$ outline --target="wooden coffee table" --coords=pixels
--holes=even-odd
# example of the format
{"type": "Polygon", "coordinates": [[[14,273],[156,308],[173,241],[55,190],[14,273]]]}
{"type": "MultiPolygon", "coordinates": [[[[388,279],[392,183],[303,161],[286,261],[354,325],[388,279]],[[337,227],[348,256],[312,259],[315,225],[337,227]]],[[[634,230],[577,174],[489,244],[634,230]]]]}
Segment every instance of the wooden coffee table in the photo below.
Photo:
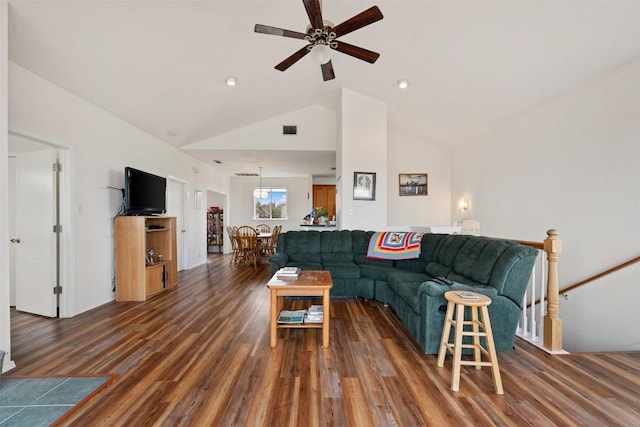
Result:
{"type": "Polygon", "coordinates": [[[332,280],[329,271],[320,271],[304,270],[299,273],[297,278],[278,279],[275,274],[267,283],[271,296],[270,323],[270,342],[271,348],[275,348],[277,344],[277,328],[322,328],[322,347],[329,347],[330,299],[330,290],[333,286],[332,280]],[[321,296],[323,308],[323,323],[278,324],[277,320],[283,305],[284,296],[321,296]]]}

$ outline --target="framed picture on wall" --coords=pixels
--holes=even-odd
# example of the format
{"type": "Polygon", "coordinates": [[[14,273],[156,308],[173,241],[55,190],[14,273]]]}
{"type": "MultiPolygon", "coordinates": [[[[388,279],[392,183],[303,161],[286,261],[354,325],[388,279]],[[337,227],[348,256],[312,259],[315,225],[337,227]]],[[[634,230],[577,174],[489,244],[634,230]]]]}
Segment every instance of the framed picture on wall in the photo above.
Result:
{"type": "Polygon", "coordinates": [[[414,173],[412,174],[399,174],[399,196],[428,196],[428,173],[414,173]]]}
{"type": "Polygon", "coordinates": [[[353,200],[375,200],[376,173],[370,172],[354,172],[353,193],[353,200]]]}

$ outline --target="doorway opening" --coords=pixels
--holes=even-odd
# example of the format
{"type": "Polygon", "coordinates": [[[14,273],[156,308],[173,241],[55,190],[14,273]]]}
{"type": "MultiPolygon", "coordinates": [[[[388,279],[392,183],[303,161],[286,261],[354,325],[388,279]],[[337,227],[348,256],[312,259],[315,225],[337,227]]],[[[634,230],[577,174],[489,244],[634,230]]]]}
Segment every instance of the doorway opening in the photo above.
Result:
{"type": "Polygon", "coordinates": [[[177,270],[181,271],[188,268],[188,254],[186,249],[188,242],[187,230],[184,225],[185,209],[185,201],[186,187],[187,183],[174,177],[169,176],[167,180],[167,204],[166,215],[176,217],[177,245],[178,260],[177,261],[177,270]]]}

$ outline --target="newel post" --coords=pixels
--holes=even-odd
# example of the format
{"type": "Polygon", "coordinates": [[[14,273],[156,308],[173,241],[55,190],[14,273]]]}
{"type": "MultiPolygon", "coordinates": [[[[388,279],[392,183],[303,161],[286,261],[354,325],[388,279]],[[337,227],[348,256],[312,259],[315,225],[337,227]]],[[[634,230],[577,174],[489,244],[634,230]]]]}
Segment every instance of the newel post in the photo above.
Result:
{"type": "Polygon", "coordinates": [[[544,320],[544,346],[551,351],[562,351],[562,321],[559,316],[559,295],[558,272],[558,260],[559,254],[562,250],[562,242],[559,238],[556,229],[551,229],[546,232],[548,236],[544,241],[543,249],[547,254],[548,266],[547,289],[547,311],[544,320]]]}

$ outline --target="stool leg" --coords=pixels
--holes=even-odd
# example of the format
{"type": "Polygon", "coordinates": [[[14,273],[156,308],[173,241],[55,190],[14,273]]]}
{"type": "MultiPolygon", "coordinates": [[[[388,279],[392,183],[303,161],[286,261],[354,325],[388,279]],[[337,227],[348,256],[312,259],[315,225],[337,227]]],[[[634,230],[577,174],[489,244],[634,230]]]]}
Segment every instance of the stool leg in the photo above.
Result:
{"type": "Polygon", "coordinates": [[[487,306],[481,307],[481,313],[486,334],[487,352],[488,350],[491,365],[493,380],[496,393],[501,395],[504,394],[497,358],[489,316],[487,306]]]}
{"type": "Polygon", "coordinates": [[[453,319],[453,315],[454,303],[448,301],[447,307],[441,340],[438,356],[437,365],[439,367],[444,367],[444,361],[447,351],[447,346],[449,338],[451,327],[451,323],[453,319]]]}
{"type": "Polygon", "coordinates": [[[459,386],[461,363],[462,340],[464,327],[463,325],[464,321],[464,306],[461,304],[456,304],[455,333],[452,372],[452,383],[451,390],[456,392],[459,390],[459,386]]]}
{"type": "Polygon", "coordinates": [[[481,369],[480,361],[481,362],[480,342],[479,333],[478,310],[477,306],[470,307],[471,311],[472,319],[472,330],[474,334],[473,337],[474,355],[474,359],[476,363],[475,367],[477,371],[481,369]]]}

